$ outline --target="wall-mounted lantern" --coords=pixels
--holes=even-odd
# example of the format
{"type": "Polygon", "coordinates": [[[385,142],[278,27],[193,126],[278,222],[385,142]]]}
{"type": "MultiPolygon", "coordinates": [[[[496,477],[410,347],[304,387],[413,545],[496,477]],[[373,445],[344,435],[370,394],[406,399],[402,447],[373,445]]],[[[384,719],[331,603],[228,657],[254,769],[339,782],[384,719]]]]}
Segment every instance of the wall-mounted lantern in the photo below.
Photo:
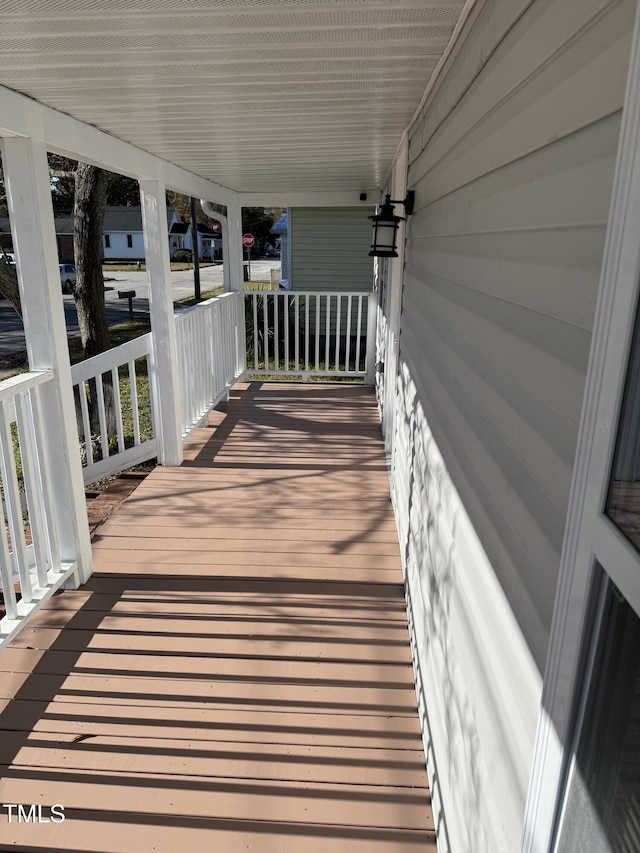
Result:
{"type": "Polygon", "coordinates": [[[394,214],[394,205],[403,204],[405,213],[408,217],[413,213],[415,192],[411,189],[404,200],[391,200],[390,195],[386,195],[384,203],[379,207],[377,213],[369,217],[373,223],[372,247],[368,255],[376,257],[398,257],[397,246],[397,236],[399,224],[404,218],[394,214]]]}

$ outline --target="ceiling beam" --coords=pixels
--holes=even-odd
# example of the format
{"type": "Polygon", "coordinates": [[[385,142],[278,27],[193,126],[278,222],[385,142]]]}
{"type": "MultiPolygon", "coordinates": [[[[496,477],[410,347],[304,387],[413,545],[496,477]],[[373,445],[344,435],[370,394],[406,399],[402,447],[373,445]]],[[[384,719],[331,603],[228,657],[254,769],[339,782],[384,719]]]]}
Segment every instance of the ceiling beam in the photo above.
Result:
{"type": "Polygon", "coordinates": [[[225,204],[237,203],[238,195],[234,190],[201,177],[87,124],[55,110],[5,87],[0,86],[0,136],[19,136],[32,138],[43,142],[48,150],[140,180],[162,180],[167,187],[191,196],[225,204]]]}

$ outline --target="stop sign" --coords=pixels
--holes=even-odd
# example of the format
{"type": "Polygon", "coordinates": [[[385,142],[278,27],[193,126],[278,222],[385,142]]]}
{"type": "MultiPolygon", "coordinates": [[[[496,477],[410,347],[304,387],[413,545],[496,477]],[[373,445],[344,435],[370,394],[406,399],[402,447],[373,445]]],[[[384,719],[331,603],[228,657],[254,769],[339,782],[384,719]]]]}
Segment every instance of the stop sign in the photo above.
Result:
{"type": "Polygon", "coordinates": [[[242,241],[245,248],[249,248],[253,247],[255,243],[255,239],[253,235],[249,233],[243,235],[242,241]]]}

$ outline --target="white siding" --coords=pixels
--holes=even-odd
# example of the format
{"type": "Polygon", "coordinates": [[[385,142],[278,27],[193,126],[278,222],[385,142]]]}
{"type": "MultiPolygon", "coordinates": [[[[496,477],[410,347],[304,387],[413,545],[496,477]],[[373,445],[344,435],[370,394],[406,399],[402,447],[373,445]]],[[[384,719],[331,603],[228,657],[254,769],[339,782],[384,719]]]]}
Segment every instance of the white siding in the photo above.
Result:
{"type": "Polygon", "coordinates": [[[296,290],[323,290],[338,291],[371,290],[373,285],[373,259],[367,255],[371,246],[371,223],[368,218],[374,209],[359,207],[355,208],[290,208],[289,214],[290,260],[290,276],[292,287],[296,290]]]}
{"type": "Polygon", "coordinates": [[[134,231],[130,233],[132,246],[128,246],[127,233],[116,231],[107,232],[109,235],[109,245],[108,249],[103,238],[104,256],[106,260],[114,259],[123,260],[131,259],[135,261],[144,259],[144,240],[142,232],[134,231]]]}
{"type": "Polygon", "coordinates": [[[400,344],[399,396],[394,459],[394,497],[405,560],[422,712],[426,701],[425,736],[442,851],[458,853],[513,853],[518,850],[559,562],[608,211],[635,5],[634,0],[513,0],[509,2],[479,2],[410,135],[408,186],[416,190],[416,211],[408,223],[400,344]]]}
{"type": "Polygon", "coordinates": [[[128,247],[127,233],[121,232],[107,232],[109,237],[110,246],[108,247],[103,243],[104,259],[125,259],[140,260],[145,258],[145,254],[143,236],[142,232],[131,232],[132,246],[128,247]]]}

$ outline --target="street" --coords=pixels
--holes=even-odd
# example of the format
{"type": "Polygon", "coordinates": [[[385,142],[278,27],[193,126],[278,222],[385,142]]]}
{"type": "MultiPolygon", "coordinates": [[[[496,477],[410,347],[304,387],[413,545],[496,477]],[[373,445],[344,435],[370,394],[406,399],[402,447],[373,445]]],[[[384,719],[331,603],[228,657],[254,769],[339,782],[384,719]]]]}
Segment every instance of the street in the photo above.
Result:
{"type": "MultiPolygon", "coordinates": [[[[136,295],[133,301],[134,315],[149,314],[147,271],[131,271],[129,272],[105,272],[105,300],[108,324],[112,325],[127,319],[129,315],[128,300],[118,298],[118,291],[134,290],[136,295]]],[[[2,299],[0,303],[0,380],[13,371],[3,369],[1,362],[14,354],[25,350],[26,346],[22,322],[12,307],[6,300],[2,299]]],[[[194,293],[193,270],[171,272],[173,296],[174,300],[190,298],[194,293]]],[[[200,269],[201,288],[202,292],[221,286],[223,282],[223,265],[204,267],[200,269]]],[[[269,280],[271,268],[280,266],[280,258],[251,260],[251,279],[255,281],[269,280]]],[[[79,331],[73,296],[61,294],[64,306],[67,328],[70,333],[79,331]]]]}

